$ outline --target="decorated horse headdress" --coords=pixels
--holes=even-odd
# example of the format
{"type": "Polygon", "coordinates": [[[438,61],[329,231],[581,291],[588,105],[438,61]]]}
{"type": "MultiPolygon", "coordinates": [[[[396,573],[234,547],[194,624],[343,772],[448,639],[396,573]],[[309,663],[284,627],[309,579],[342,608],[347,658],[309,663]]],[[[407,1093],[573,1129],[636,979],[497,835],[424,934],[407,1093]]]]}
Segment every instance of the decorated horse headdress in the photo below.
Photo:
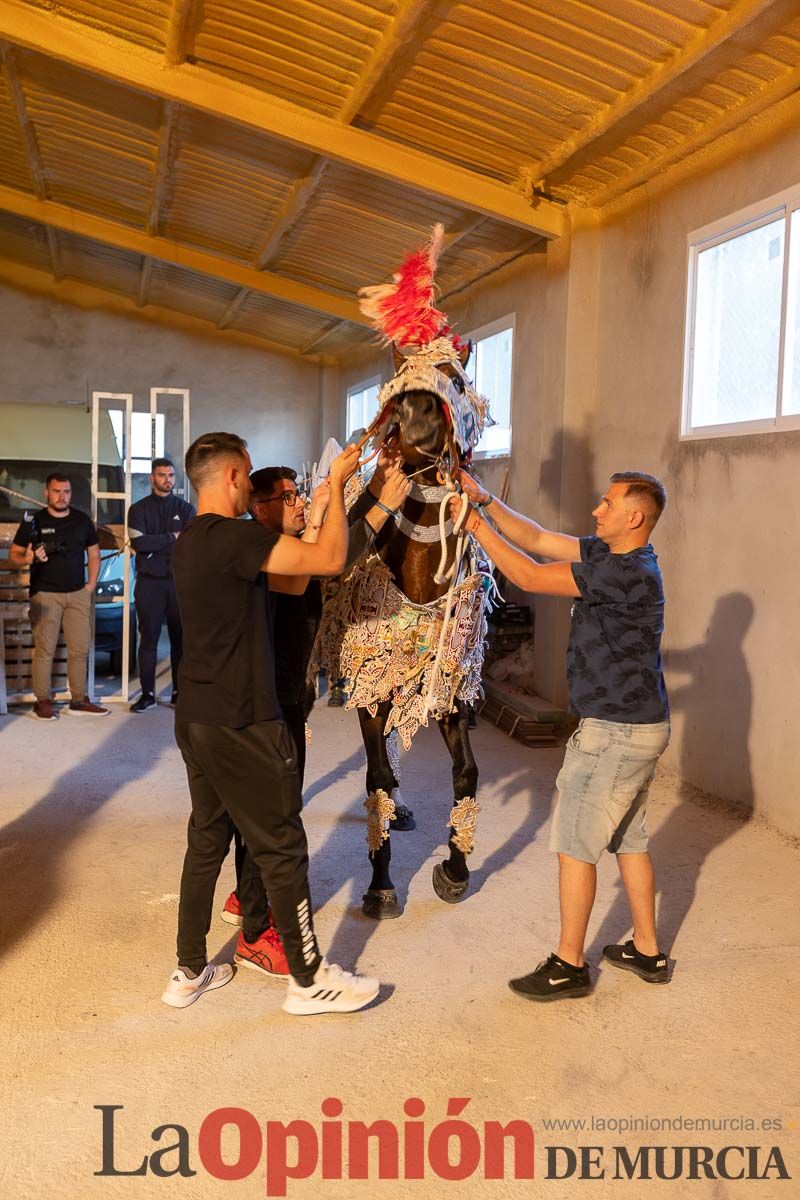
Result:
{"type": "Polygon", "coordinates": [[[471,346],[452,334],[445,314],[435,307],[435,271],[443,245],[444,227],[436,223],[428,244],[407,256],[390,283],[360,289],[360,309],[387,343],[391,342],[395,350],[396,375],[382,387],[378,400],[378,415],[367,433],[376,446],[385,439],[393,425],[392,417],[397,403],[404,394],[413,391],[424,391],[434,395],[442,402],[455,447],[462,462],[468,459],[480,438],[489,415],[489,401],[475,390],[465,369],[471,346]],[[397,349],[410,351],[405,357],[397,349]]]}

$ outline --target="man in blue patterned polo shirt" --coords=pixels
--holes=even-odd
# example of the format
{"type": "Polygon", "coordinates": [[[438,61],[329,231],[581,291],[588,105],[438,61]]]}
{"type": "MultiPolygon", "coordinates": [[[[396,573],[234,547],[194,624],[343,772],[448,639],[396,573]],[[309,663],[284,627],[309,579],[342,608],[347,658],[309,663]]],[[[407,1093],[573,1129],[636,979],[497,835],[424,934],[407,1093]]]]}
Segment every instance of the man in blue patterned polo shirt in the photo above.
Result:
{"type": "Polygon", "coordinates": [[[559,854],[561,932],[558,950],[528,975],[511,981],[512,990],[525,998],[542,1001],[587,994],[592,984],[583,956],[584,940],[596,890],[596,864],[605,849],[615,853],[633,918],[633,938],[623,945],[605,947],[605,960],[652,983],[668,983],[668,959],[658,948],[655,926],[655,879],[649,855],[645,820],[648,791],[658,760],[670,740],[669,709],[662,671],[660,644],[665,613],[660,568],[649,538],[666,504],[665,488],[657,478],[638,472],[617,472],[594,511],[596,534],[579,538],[549,531],[503,504],[461,472],[462,486],[475,505],[465,523],[504,576],[528,592],[574,597],[567,663],[571,707],[581,720],[569,741],[557,784],[559,795],[552,822],[551,849],[559,854]],[[509,543],[556,562],[539,565],[509,543]],[[483,519],[489,506],[498,532],[483,519]]]}

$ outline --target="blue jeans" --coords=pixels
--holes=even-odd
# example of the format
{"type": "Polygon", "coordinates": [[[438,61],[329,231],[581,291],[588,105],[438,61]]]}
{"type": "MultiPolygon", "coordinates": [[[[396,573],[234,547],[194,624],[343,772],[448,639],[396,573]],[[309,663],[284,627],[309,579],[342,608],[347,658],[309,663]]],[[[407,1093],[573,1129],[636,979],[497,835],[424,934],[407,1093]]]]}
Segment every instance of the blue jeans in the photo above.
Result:
{"type": "Polygon", "coordinates": [[[556,781],[558,799],[553,816],[550,849],[587,863],[596,863],[605,848],[612,853],[641,853],[647,850],[646,808],[649,789],[658,759],[667,747],[670,736],[670,721],[652,724],[627,724],[584,717],[567,744],[564,762],[556,781]]]}

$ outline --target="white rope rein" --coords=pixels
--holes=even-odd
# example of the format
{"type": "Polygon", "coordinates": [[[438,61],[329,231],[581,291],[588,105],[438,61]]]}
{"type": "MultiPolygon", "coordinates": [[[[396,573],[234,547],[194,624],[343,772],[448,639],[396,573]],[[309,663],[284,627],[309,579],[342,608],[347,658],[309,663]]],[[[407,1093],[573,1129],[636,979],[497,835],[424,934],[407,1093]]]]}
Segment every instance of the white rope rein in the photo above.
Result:
{"type": "Polygon", "coordinates": [[[439,566],[433,580],[440,584],[449,581],[449,587],[446,594],[443,618],[434,665],[429,677],[429,683],[425,699],[424,710],[426,715],[432,711],[436,679],[438,674],[450,626],[453,596],[458,580],[463,554],[465,535],[463,527],[469,506],[469,500],[464,492],[461,496],[461,506],[459,514],[453,525],[453,531],[457,536],[454,559],[449,570],[445,572],[447,557],[447,542],[445,529],[446,519],[446,510],[452,495],[455,495],[455,485],[452,480],[448,479],[448,495],[444,496],[440,504],[439,523],[442,551],[439,566]]]}

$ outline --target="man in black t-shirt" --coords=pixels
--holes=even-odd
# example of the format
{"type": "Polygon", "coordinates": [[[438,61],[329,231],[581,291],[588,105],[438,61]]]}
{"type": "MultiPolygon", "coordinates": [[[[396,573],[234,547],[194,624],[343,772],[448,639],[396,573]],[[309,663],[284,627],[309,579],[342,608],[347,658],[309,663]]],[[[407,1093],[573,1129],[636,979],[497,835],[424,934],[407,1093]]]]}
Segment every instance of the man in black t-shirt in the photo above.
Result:
{"type": "Polygon", "coordinates": [[[106,716],[110,710],[90,701],[86,691],[89,649],[91,642],[91,597],[96,585],[100,564],[97,530],[89,517],[81,511],[71,508],[72,487],[68,476],[55,472],[48,475],[45,485],[46,507],[38,512],[26,513],[15,534],[9,553],[9,563],[16,567],[30,566],[30,618],[34,642],[32,680],[35,697],[33,716],[43,720],[55,720],[60,715],[51,698],[52,664],[62,624],[67,648],[67,667],[71,701],[66,711],[73,716],[106,716]],[[88,580],[85,563],[88,558],[88,580]]]}
{"type": "MultiPolygon", "coordinates": [[[[303,785],[306,753],[305,725],[314,699],[313,687],[307,681],[308,667],[321,615],[322,594],[319,582],[312,579],[301,594],[297,586],[281,591],[270,589],[269,599],[275,657],[275,672],[278,701],[296,749],[301,790],[303,785]]],[[[326,478],[313,492],[307,520],[305,506],[296,486],[297,472],[285,465],[259,469],[250,476],[253,490],[250,502],[250,514],[266,529],[312,543],[318,541],[328,506],[331,485],[326,478]]],[[[347,514],[350,534],[346,568],[366,551],[394,508],[400,508],[411,486],[391,453],[383,452],[372,483],[347,514]]],[[[221,919],[241,928],[242,920],[238,889],[245,860],[245,848],[237,830],[235,851],[237,888],[226,899],[221,919]]],[[[406,809],[408,823],[413,827],[413,815],[406,809]]],[[[264,965],[274,968],[274,961],[264,965]]]]}
{"type": "Polygon", "coordinates": [[[181,885],[178,927],[178,964],[161,999],[178,1009],[230,981],[232,969],[228,964],[207,964],[206,945],[216,883],[236,826],[248,846],[251,869],[240,885],[243,925],[235,957],[243,966],[274,954],[265,889],[290,972],[284,1011],[297,1015],[359,1010],[377,996],[379,981],[350,974],[322,959],[315,938],[308,881],[308,849],[301,816],[302,801],[294,747],[281,714],[275,690],[274,663],[267,609],[266,588],[305,590],[309,577],[340,574],[345,561],[348,540],[343,487],[357,466],[358,450],[345,451],[333,464],[328,519],[315,545],[266,530],[257,522],[236,520],[247,511],[252,488],[247,444],[235,434],[213,433],[197,439],[186,454],[186,472],[198,496],[198,514],[174,546],[173,567],[183,625],[183,651],[176,716],[176,739],[186,765],[192,806],[181,885]]]}
{"type": "Polygon", "coordinates": [[[574,598],[567,664],[571,707],[581,720],[569,741],[557,785],[559,796],[552,823],[551,847],[559,856],[561,932],[558,950],[528,975],[511,981],[511,989],[525,998],[540,1001],[587,994],[592,984],[583,956],[585,933],[596,893],[596,863],[605,849],[615,854],[633,917],[633,938],[623,945],[605,946],[604,957],[611,965],[631,971],[649,983],[668,983],[668,959],[658,948],[655,924],[655,879],[649,855],[645,820],[648,791],[658,760],[670,740],[669,710],[659,649],[664,617],[664,597],[657,559],[649,540],[667,500],[661,481],[641,472],[617,472],[594,511],[596,535],[582,538],[550,532],[504,505],[461,472],[463,488],[479,509],[470,511],[466,524],[504,576],[529,592],[574,598]],[[526,551],[556,561],[542,565],[516,550],[482,518],[489,505],[498,530],[526,551]]]}

